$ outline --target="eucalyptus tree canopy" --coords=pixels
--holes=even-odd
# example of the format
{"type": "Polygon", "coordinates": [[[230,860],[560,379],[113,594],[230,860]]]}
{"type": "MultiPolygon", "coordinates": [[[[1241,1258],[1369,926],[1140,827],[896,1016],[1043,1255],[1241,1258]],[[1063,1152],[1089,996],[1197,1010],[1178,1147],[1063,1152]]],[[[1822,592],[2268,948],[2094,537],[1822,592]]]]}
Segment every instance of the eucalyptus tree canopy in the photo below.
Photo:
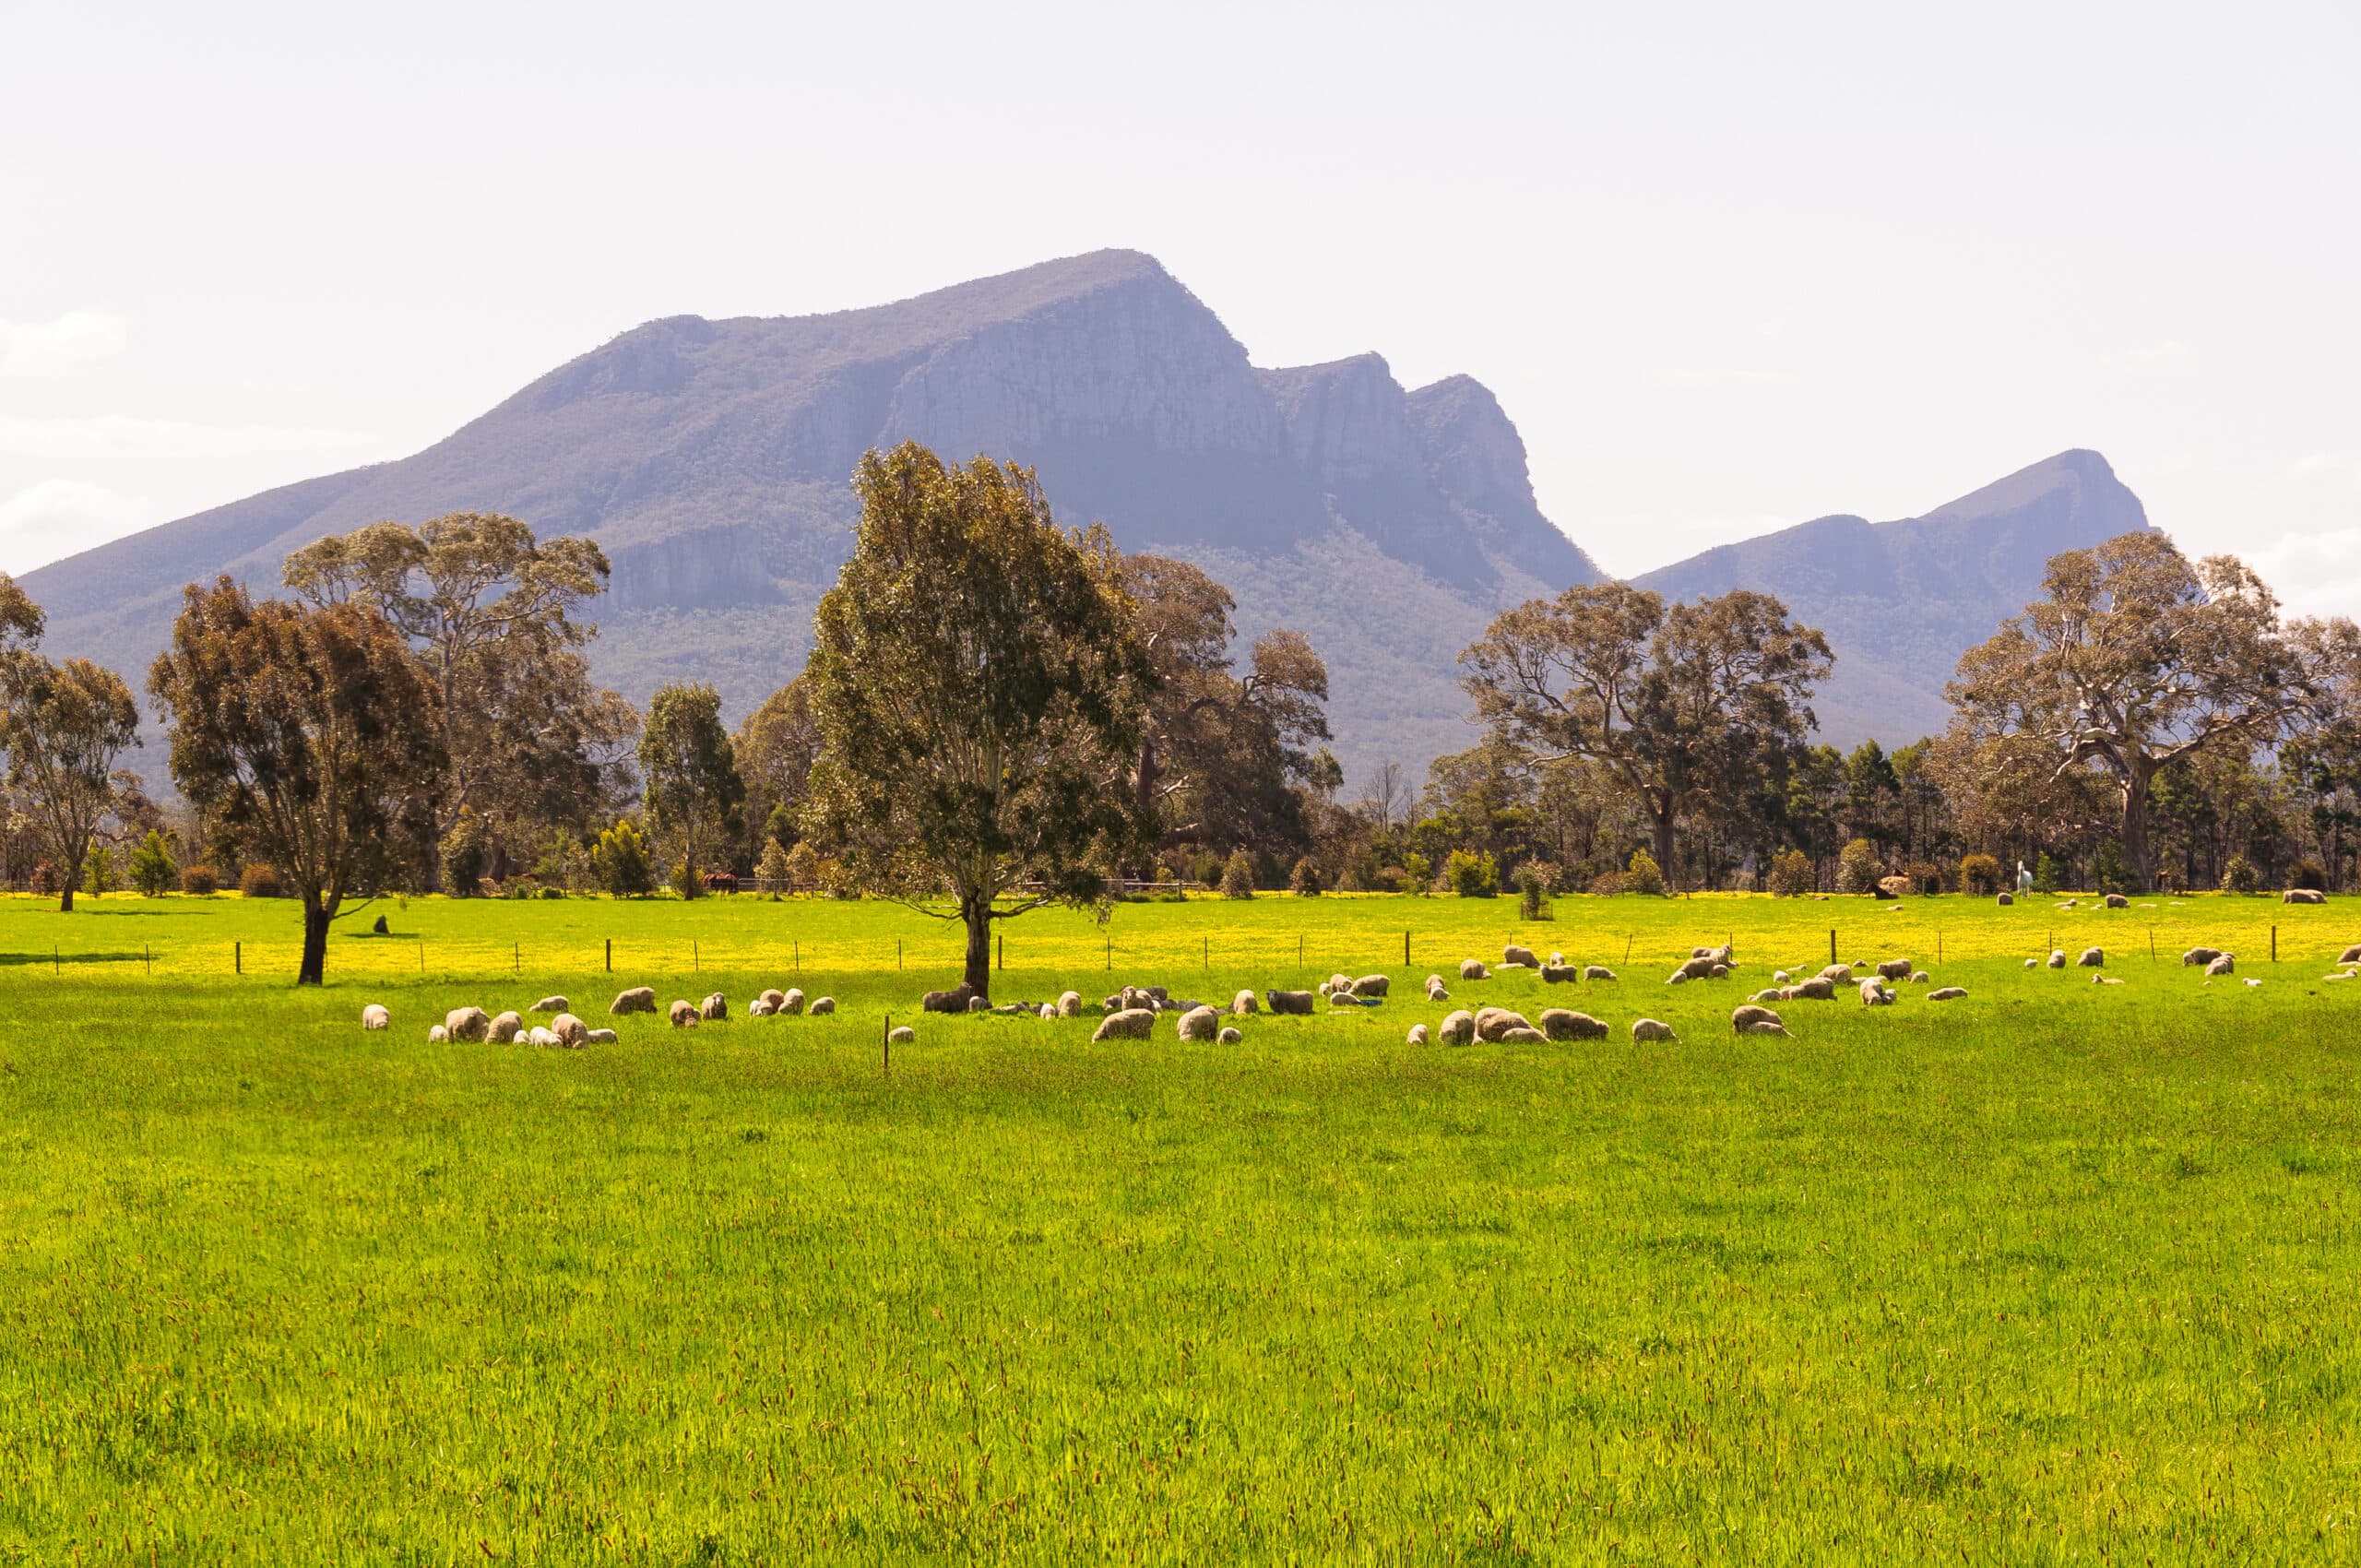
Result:
{"type": "Polygon", "coordinates": [[[806,818],[865,887],[914,904],[947,890],[967,930],[965,980],[977,995],[989,994],[991,923],[1053,901],[1101,904],[1107,877],[1151,839],[1133,781],[1143,715],[1156,683],[1135,608],[1121,588],[1121,560],[1102,529],[1073,533],[1056,524],[1032,471],[981,457],[954,468],[915,442],[864,457],[853,481],[863,507],[853,554],[818,608],[809,676],[822,738],[806,818]]]}
{"type": "Polygon", "coordinates": [[[99,828],[117,803],[114,762],[125,748],[137,743],[138,707],[130,690],[117,674],[83,659],[54,662],[21,647],[0,659],[0,742],[7,752],[7,779],[26,805],[61,875],[61,909],[70,912],[80,871],[99,828]]]}

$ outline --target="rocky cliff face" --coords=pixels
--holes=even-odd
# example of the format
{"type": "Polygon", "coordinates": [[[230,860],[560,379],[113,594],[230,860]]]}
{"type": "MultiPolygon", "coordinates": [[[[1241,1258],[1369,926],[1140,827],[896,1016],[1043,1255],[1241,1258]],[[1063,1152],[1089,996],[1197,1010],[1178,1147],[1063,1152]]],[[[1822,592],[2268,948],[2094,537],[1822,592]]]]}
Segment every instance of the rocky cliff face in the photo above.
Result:
{"type": "Polygon", "coordinates": [[[1409,394],[1376,355],[1302,371],[1258,371],[1212,311],[1145,255],[1102,251],[872,309],[809,318],[652,321],[555,370],[417,456],[254,497],[30,574],[27,586],[50,608],[52,646],[140,672],[161,644],[181,584],[226,568],[267,588],[286,553],[323,535],[387,517],[418,520],[459,507],[508,511],[545,532],[588,533],[602,541],[615,568],[595,657],[600,674],[637,699],[666,679],[713,679],[741,713],[801,668],[811,605],[848,551],[855,511],[847,479],[865,449],[913,437],[958,460],[980,451],[1036,466],[1053,505],[1069,522],[1105,521],[1123,546],[1222,561],[1247,625],[1324,624],[1336,645],[1338,751],[1351,767],[1391,756],[1415,765],[1465,709],[1450,659],[1433,650],[1366,683],[1348,664],[1394,642],[1406,598],[1463,642],[1508,598],[1597,576],[1587,558],[1534,508],[1516,432],[1488,392],[1463,378],[1409,394]],[[1344,559],[1358,562],[1358,586],[1333,570],[1344,559]]]}

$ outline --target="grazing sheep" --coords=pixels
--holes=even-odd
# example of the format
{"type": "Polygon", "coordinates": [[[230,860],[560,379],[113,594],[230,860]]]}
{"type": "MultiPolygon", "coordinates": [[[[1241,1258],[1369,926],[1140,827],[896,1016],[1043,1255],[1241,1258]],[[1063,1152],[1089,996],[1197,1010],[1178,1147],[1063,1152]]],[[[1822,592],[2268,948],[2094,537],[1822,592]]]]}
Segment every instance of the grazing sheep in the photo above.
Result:
{"type": "Polygon", "coordinates": [[[2106,960],[2103,949],[2096,946],[2084,949],[2077,960],[2077,967],[2093,968],[2103,968],[2106,960]]]}
{"type": "Polygon", "coordinates": [[[1826,980],[1834,984],[1851,984],[1855,978],[1852,966],[1840,963],[1833,963],[1820,971],[1819,978],[1826,980]]]}
{"type": "Polygon", "coordinates": [[[1577,981],[1581,976],[1578,967],[1551,963],[1543,965],[1538,972],[1544,983],[1570,983],[1577,981]]]}
{"type": "Polygon", "coordinates": [[[1783,989],[1785,998],[1790,1000],[1833,1000],[1835,993],[1835,982],[1821,977],[1815,977],[1783,989]]]}
{"type": "Polygon", "coordinates": [[[972,988],[964,981],[959,985],[948,991],[938,990],[925,992],[921,999],[921,1012],[931,1014],[956,1014],[967,1011],[969,1002],[976,994],[972,988]]]}
{"type": "Polygon", "coordinates": [[[1880,980],[1904,980],[1912,973],[1914,967],[1912,961],[1906,958],[1894,958],[1879,963],[1874,970],[1880,980]]]}
{"type": "Polygon", "coordinates": [[[1596,981],[1614,982],[1617,978],[1613,970],[1603,966],[1590,965],[1584,968],[1584,978],[1585,981],[1596,981]]]}
{"type": "Polygon", "coordinates": [[[1406,1043],[1414,1046],[1424,1046],[1430,1044],[1430,1031],[1426,1024],[1418,1024],[1410,1027],[1406,1036],[1406,1043]]]}
{"type": "Polygon", "coordinates": [[[1963,998],[1967,994],[1964,989],[1957,986],[1948,986],[1930,991],[1928,994],[1928,1000],[1931,1002],[1943,1002],[1963,998]]]}
{"type": "Polygon", "coordinates": [[[554,1048],[561,1044],[556,1035],[543,1026],[533,1026],[525,1036],[526,1043],[538,1048],[554,1048]]]}
{"type": "Polygon", "coordinates": [[[1774,986],[1755,992],[1750,999],[1752,1003],[1761,1004],[1787,1000],[1787,992],[1786,988],[1774,986]]]}
{"type": "MultiPolygon", "coordinates": [[[[1061,993],[1055,1004],[1056,1015],[1062,1018],[1074,1018],[1081,1016],[1082,998],[1077,992],[1069,990],[1061,993]]],[[[1251,997],[1252,992],[1244,993],[1251,997]]]]}
{"type": "Polygon", "coordinates": [[[477,1042],[484,1039],[491,1025],[491,1017],[479,1007],[464,1006],[448,1012],[445,1023],[448,1039],[455,1041],[477,1042]]]}
{"type": "Polygon", "coordinates": [[[1682,980],[1692,980],[1713,978],[1717,968],[1726,974],[1726,965],[1713,956],[1694,956],[1683,963],[1675,973],[1682,980]]]}
{"type": "Polygon", "coordinates": [[[1996,903],[1998,907],[2011,907],[2015,901],[2012,894],[2006,892],[2002,892],[1997,895],[1996,903]]]}
{"type": "Polygon", "coordinates": [[[638,987],[626,990],[619,993],[611,1005],[611,1015],[623,1015],[638,1013],[655,1014],[658,1010],[655,993],[651,987],[638,987]]]}
{"type": "Polygon", "coordinates": [[[1741,1005],[1732,1012],[1733,1033],[1745,1033],[1750,1025],[1762,1021],[1781,1023],[1780,1016],[1773,1009],[1750,1004],[1741,1005]]]}
{"type": "Polygon", "coordinates": [[[1091,1039],[1093,1043],[1114,1039],[1145,1039],[1150,1038],[1157,1015],[1153,1010],[1145,1008],[1129,1008],[1109,1015],[1101,1021],[1091,1039]]]}
{"type": "Polygon", "coordinates": [[[1505,1008],[1486,1007],[1476,1014],[1476,1031],[1478,1038],[1489,1042],[1497,1042],[1509,1031],[1516,1029],[1532,1030],[1532,1024],[1523,1015],[1505,1008]]]}
{"type": "Polygon", "coordinates": [[[2052,950],[2047,960],[2047,967],[2052,969],[2061,969],[2067,967],[2067,957],[2062,950],[2052,950]]]}
{"type": "Polygon", "coordinates": [[[2035,968],[2040,961],[2031,957],[2023,959],[2023,967],[2028,969],[2035,968]]]}
{"type": "Polygon", "coordinates": [[[970,997],[966,1011],[970,1013],[991,1012],[991,1004],[986,997],[979,995],[970,997]]]}
{"type": "Polygon", "coordinates": [[[537,1002],[528,1010],[534,1013],[564,1013],[570,1009],[570,1001],[563,995],[545,996],[537,1002]]]}
{"type": "Polygon", "coordinates": [[[587,1030],[584,1038],[584,1044],[613,1044],[618,1042],[618,1033],[612,1028],[596,1028],[587,1030]]]}
{"type": "Polygon", "coordinates": [[[757,1018],[772,1016],[776,1012],[776,1005],[759,996],[750,1001],[748,1007],[749,1018],[757,1018]]]}
{"type": "Polygon", "coordinates": [[[521,1016],[512,1011],[504,1011],[491,1020],[487,1032],[487,1039],[492,1043],[512,1043],[521,1036],[525,1027],[521,1016]]]}
{"type": "Polygon", "coordinates": [[[381,1004],[373,1004],[364,1007],[362,1014],[362,1026],[364,1031],[383,1030],[390,1025],[390,1016],[388,1010],[381,1004]]]}
{"type": "Polygon", "coordinates": [[[1212,1007],[1202,1005],[1180,1015],[1176,1021],[1176,1035],[1183,1041],[1208,1041],[1216,1039],[1219,1032],[1218,1016],[1212,1007]]]}
{"type": "Polygon", "coordinates": [[[2320,905],[2325,903],[2325,896],[2317,890],[2306,889],[2287,889],[2283,894],[2283,903],[2288,905],[2320,905]]]}
{"type": "Polygon", "coordinates": [[[564,1045],[570,1048],[576,1048],[587,1042],[588,1030],[585,1022],[572,1013],[562,1011],[549,1025],[552,1033],[564,1045]]]}
{"type": "Polygon", "coordinates": [[[2225,951],[2217,955],[2206,964],[2203,973],[2210,978],[2235,974],[2235,956],[2225,951]]]}
{"type": "Polygon", "coordinates": [[[1442,984],[1437,983],[1429,986],[1426,991],[1427,1000],[1430,1003],[1440,1003],[1449,999],[1451,993],[1442,984]]]}
{"type": "Polygon", "coordinates": [[[1352,978],[1340,973],[1333,974],[1325,983],[1325,990],[1331,993],[1338,992],[1351,992],[1355,982],[1352,978]]]}
{"type": "Polygon", "coordinates": [[[1678,1042],[1679,1037],[1670,1026],[1655,1019],[1643,1017],[1635,1020],[1631,1027],[1631,1037],[1635,1042],[1661,1041],[1666,1042],[1678,1042]]]}
{"type": "Polygon", "coordinates": [[[792,1016],[803,1013],[806,1006],[805,993],[799,988],[791,988],[786,991],[777,1004],[777,1012],[782,1015],[792,1016]]]}
{"type": "Polygon", "coordinates": [[[670,1022],[674,1028],[695,1028],[699,1021],[699,1009],[694,1005],[682,998],[671,1004],[669,1012],[670,1022]]]}
{"type": "Polygon", "coordinates": [[[767,1004],[769,1011],[775,1014],[784,1007],[786,1003],[786,993],[776,987],[763,991],[756,1000],[767,1004]]]}
{"type": "Polygon", "coordinates": [[[1389,994],[1390,978],[1382,973],[1361,977],[1350,983],[1350,993],[1361,998],[1384,998],[1389,994]]]}
{"type": "Polygon", "coordinates": [[[717,991],[704,999],[700,1008],[700,1016],[706,1021],[726,1021],[729,1016],[726,998],[722,992],[717,991]]]}
{"type": "Polygon", "coordinates": [[[1667,986],[1686,983],[1691,978],[1685,970],[1676,970],[1665,982],[1667,986]]]}
{"type": "Polygon", "coordinates": [[[1508,1028],[1501,1032],[1495,1043],[1518,1044],[1539,1044],[1547,1042],[1547,1037],[1538,1030],[1528,1027],[1508,1028]]]}
{"type": "Polygon", "coordinates": [[[1483,980],[1491,978],[1486,966],[1478,960],[1470,958],[1463,961],[1459,968],[1459,978],[1464,980],[1483,980]]]}
{"type": "Polygon", "coordinates": [[[1708,971],[1707,978],[1716,980],[1725,979],[1731,973],[1731,968],[1726,964],[1714,963],[1708,971]]]}
{"type": "Polygon", "coordinates": [[[1923,985],[1930,982],[1930,975],[1925,970],[1915,970],[1907,978],[1907,983],[1923,985]]]}
{"type": "Polygon", "coordinates": [[[1893,993],[1885,987],[1881,981],[1874,979],[1865,979],[1859,982],[1858,994],[1863,1006],[1891,1005],[1895,1000],[1893,993]]]}
{"type": "Polygon", "coordinates": [[[2341,965],[2349,965],[2361,963],[2361,944],[2355,944],[2343,950],[2337,961],[2341,965]]]}
{"type": "Polygon", "coordinates": [[[431,1026],[428,1035],[429,1044],[440,1044],[448,1042],[450,1038],[446,1026],[443,1025],[431,1026]]]}
{"type": "Polygon", "coordinates": [[[1221,1028],[1217,1039],[1217,1043],[1225,1046],[1241,1044],[1243,1039],[1242,1031],[1232,1026],[1221,1028]]]}
{"type": "Polygon", "coordinates": [[[2108,909],[2125,909],[2130,907],[2130,900],[2126,896],[2112,893],[2105,897],[2105,907],[2108,909]]]}
{"type": "Polygon", "coordinates": [[[823,996],[812,1002],[807,1010],[808,1015],[812,1016],[819,1016],[834,1015],[836,1005],[833,996],[823,996]]]}
{"type": "Polygon", "coordinates": [[[1476,1018],[1474,1014],[1463,1009],[1453,1011],[1446,1016],[1438,1028],[1438,1037],[1445,1045],[1465,1046],[1476,1039],[1476,1018]]]}
{"type": "Polygon", "coordinates": [[[1749,1035],[1764,1035],[1784,1038],[1793,1038],[1781,1022],[1770,1020],[1757,1020],[1748,1025],[1742,1032],[1749,1035]]]}
{"type": "Polygon", "coordinates": [[[1502,967],[1537,968],[1539,961],[1532,950],[1512,943],[1503,948],[1502,967]]]}
{"type": "Polygon", "coordinates": [[[1786,986],[1793,983],[1791,974],[1786,969],[1776,969],[1772,978],[1772,984],[1778,986],[1786,986]]]}
{"type": "Polygon", "coordinates": [[[1307,1016],[1312,1013],[1315,998],[1312,992],[1295,991],[1283,991],[1273,989],[1264,993],[1268,1010],[1275,1015],[1287,1015],[1307,1016]]]}
{"type": "Polygon", "coordinates": [[[887,1044],[892,1045],[911,1045],[915,1043],[916,1037],[914,1028],[908,1026],[899,1026],[891,1029],[887,1036],[887,1044]]]}
{"type": "Polygon", "coordinates": [[[1541,1031],[1548,1039],[1555,1040],[1603,1039],[1608,1035],[1608,1027],[1602,1021],[1582,1012],[1555,1008],[1543,1011],[1540,1017],[1541,1031]]]}

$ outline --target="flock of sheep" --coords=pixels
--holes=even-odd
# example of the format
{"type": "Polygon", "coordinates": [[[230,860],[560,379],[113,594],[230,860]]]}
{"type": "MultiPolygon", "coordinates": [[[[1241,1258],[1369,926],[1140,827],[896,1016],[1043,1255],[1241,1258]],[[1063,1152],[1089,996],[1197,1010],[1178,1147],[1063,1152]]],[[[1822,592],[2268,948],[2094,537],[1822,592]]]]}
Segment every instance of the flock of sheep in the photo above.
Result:
{"type": "MultiPolygon", "coordinates": [[[[1222,1021],[1268,1012],[1281,1016],[1311,1016],[1323,1000],[1334,1010],[1379,1005],[1390,993],[1390,976],[1375,974],[1355,978],[1338,973],[1311,991],[1239,991],[1225,1010],[1192,999],[1175,1000],[1163,986],[1126,986],[1102,999],[1093,1041],[1150,1039],[1159,1015],[1173,1013],[1179,1039],[1234,1044],[1243,1039],[1239,1027],[1222,1021]]],[[[1892,984],[1930,985],[1930,976],[1904,957],[1871,965],[1835,963],[1798,980],[1784,969],[1732,1013],[1733,1032],[1786,1037],[1788,1030],[1773,1003],[1833,1000],[1841,988],[1852,988],[1864,1006],[1892,1005],[1898,997],[1892,984]]],[[[1542,1009],[1536,1021],[1504,1006],[1453,1010],[1432,1030],[1422,1022],[1407,1030],[1410,1044],[1530,1043],[1606,1038],[1610,1026],[1587,1013],[1563,1008],[1542,1009]]],[[[546,1026],[531,1026],[515,1010],[492,1016],[473,1005],[455,1009],[429,1031],[429,1041],[515,1042],[566,1049],[615,1042],[613,1028],[589,1028],[562,995],[535,1002],[529,1013],[552,1016],[546,1026]]],[[[1086,1005],[1079,992],[1068,990],[1053,1002],[992,1004],[964,986],[925,994],[920,1008],[929,1013],[988,1012],[1048,1019],[1080,1018],[1086,1005]]],[[[1501,968],[1535,970],[1545,983],[1614,982],[1615,972],[1600,965],[1570,965],[1557,953],[1544,960],[1527,948],[1512,944],[1504,948],[1501,968]]],[[[832,1015],[836,1001],[791,989],[765,991],[746,1005],[749,1017],[832,1015]]],[[[1728,979],[1738,967],[1732,946],[1699,947],[1667,978],[1667,985],[1728,979]]],[[[729,1018],[729,1002],[718,991],[695,1003],[676,999],[667,1013],[676,1029],[729,1018]]],[[[2182,955],[2183,966],[2201,967],[2209,980],[2235,974],[2235,955],[2200,945],[2182,955]]],[[[655,990],[639,986],[620,992],[608,1011],[617,1016],[658,1012],[655,990]]],[[[1678,1040],[1670,1025],[1643,1016],[1630,1026],[1635,1042],[1678,1040]]],[[[2361,978],[2361,943],[2343,950],[2331,981],[2361,978]]],[[[1461,980],[1479,983],[1494,977],[1485,963],[1470,957],[1458,967],[1461,980]]],[[[362,1028],[380,1031],[391,1024],[387,1008],[373,1004],[362,1011],[362,1028]]],[[[1423,984],[1430,1004],[1451,997],[1442,977],[1430,973],[1423,984]]],[[[1968,994],[1959,986],[1929,987],[1926,1000],[1945,1003],[1968,994]]],[[[2067,953],[2055,949],[2044,959],[2028,957],[2024,967],[2068,968],[2067,953]]],[[[2106,954],[2093,945],[2072,963],[2103,971],[2106,954]]],[[[916,1031],[906,1026],[890,1030],[889,1043],[911,1044],[916,1031]]],[[[2121,984],[2115,977],[2094,973],[2094,984],[2121,984]]]]}
{"type": "MultiPolygon", "coordinates": [[[[538,1000],[528,1011],[539,1015],[553,1015],[547,1026],[527,1027],[523,1016],[514,1010],[489,1016],[482,1008],[470,1005],[450,1010],[442,1023],[428,1029],[429,1043],[454,1041],[504,1043],[521,1041],[536,1046],[567,1049],[616,1042],[618,1036],[612,1028],[591,1028],[571,1011],[569,998],[557,994],[538,1000]]],[[[747,1004],[749,1017],[802,1015],[823,1016],[836,1012],[835,999],[825,995],[808,1003],[801,989],[766,990],[747,1004]]],[[[697,1003],[676,999],[668,1010],[669,1020],[675,1028],[695,1028],[699,1024],[729,1017],[727,998],[717,991],[697,1003]]],[[[608,1009],[611,1015],[655,1014],[658,1010],[654,989],[637,986],[620,992],[608,1009]]],[[[391,1027],[389,1009],[373,1003],[362,1011],[362,1029],[375,1032],[391,1027]]]]}

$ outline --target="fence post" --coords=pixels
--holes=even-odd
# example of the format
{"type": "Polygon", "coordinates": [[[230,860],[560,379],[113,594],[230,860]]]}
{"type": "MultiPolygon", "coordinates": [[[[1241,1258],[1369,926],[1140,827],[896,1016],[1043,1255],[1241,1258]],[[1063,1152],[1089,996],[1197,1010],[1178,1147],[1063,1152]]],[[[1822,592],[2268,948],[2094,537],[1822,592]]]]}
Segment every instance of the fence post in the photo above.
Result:
{"type": "Polygon", "coordinates": [[[1411,932],[1406,930],[1404,943],[1404,956],[1403,964],[1406,968],[1411,966],[1411,932]]]}
{"type": "Polygon", "coordinates": [[[605,940],[605,967],[607,972],[611,973],[612,968],[612,939],[609,938],[605,940]]]}
{"type": "Polygon", "coordinates": [[[696,942],[694,938],[692,943],[693,957],[693,973],[701,972],[701,958],[696,942]]]}
{"type": "Polygon", "coordinates": [[[2274,923],[2271,928],[2271,961],[2275,964],[2277,962],[2276,948],[2277,927],[2274,923]]]}
{"type": "Polygon", "coordinates": [[[1837,936],[1835,929],[1832,928],[1830,932],[1830,963],[1833,966],[1837,961],[1837,936]]]}
{"type": "Polygon", "coordinates": [[[882,1038],[882,1071],[890,1075],[890,1054],[892,1028],[890,1015],[886,1015],[884,1018],[884,1032],[882,1038]]]}
{"type": "Polygon", "coordinates": [[[233,971],[240,976],[243,972],[242,951],[242,942],[233,943],[233,971]]]}
{"type": "Polygon", "coordinates": [[[1004,932],[995,935],[995,966],[998,969],[1004,970],[1004,932]]]}

